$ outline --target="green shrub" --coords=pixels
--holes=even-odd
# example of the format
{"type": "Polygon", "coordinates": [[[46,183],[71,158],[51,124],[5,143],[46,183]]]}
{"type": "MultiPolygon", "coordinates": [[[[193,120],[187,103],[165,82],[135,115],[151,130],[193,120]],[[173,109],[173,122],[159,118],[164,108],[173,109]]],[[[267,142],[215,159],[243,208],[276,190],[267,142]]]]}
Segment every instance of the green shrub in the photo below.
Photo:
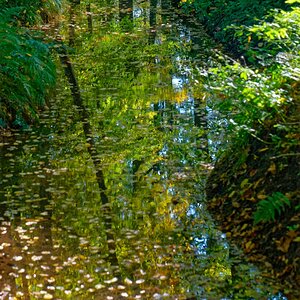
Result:
{"type": "Polygon", "coordinates": [[[245,0],[187,0],[182,2],[182,10],[189,14],[193,13],[205,26],[210,33],[216,38],[225,44],[232,51],[237,50],[238,43],[234,38],[234,29],[227,28],[228,26],[235,25],[240,25],[251,26],[268,14],[271,8],[281,8],[285,9],[289,6],[286,5],[284,0],[251,0],[253,1],[245,0]]]}
{"type": "Polygon", "coordinates": [[[300,7],[293,7],[290,11],[274,10],[272,14],[272,21],[262,20],[257,25],[236,27],[236,38],[240,40],[240,44],[248,59],[253,63],[249,66],[243,65],[237,61],[233,64],[231,60],[222,60],[223,67],[218,66],[210,70],[208,92],[215,96],[210,104],[213,109],[217,109],[225,114],[228,120],[228,129],[239,138],[246,132],[255,135],[258,130],[269,131],[261,129],[271,124],[276,127],[276,122],[284,122],[286,112],[294,105],[299,105],[298,89],[300,78],[300,7]]]}
{"type": "MultiPolygon", "coordinates": [[[[295,67],[299,66],[300,26],[300,7],[292,7],[290,11],[278,10],[273,10],[269,15],[273,21],[263,20],[252,26],[243,25],[239,27],[235,26],[231,26],[235,31],[235,38],[239,40],[240,47],[240,52],[243,52],[251,63],[258,63],[263,66],[278,65],[283,65],[286,72],[289,67],[291,70],[295,67]]],[[[298,75],[291,75],[291,79],[299,80],[299,67],[296,71],[298,75]]],[[[291,3],[291,0],[286,2],[291,3]]]]}
{"type": "Polygon", "coordinates": [[[2,9],[0,13],[0,45],[1,49],[0,64],[0,124],[23,126],[36,116],[38,108],[44,104],[47,90],[55,84],[55,66],[51,58],[49,49],[46,44],[42,42],[37,35],[28,30],[17,27],[12,24],[11,17],[19,11],[16,9],[2,9]]]}

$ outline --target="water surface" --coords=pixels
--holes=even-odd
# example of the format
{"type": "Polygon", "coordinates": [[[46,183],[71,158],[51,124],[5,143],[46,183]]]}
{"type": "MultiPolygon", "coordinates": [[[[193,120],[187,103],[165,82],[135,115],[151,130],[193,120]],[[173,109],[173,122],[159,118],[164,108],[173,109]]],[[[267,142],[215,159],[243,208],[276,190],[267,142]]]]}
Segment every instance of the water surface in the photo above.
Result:
{"type": "MultiPolygon", "coordinates": [[[[42,112],[39,124],[21,131],[14,131],[0,141],[0,250],[0,299],[267,299],[277,287],[249,264],[238,250],[228,244],[225,235],[218,231],[205,207],[204,185],[214,160],[219,143],[226,140],[222,119],[217,119],[218,113],[209,109],[205,92],[205,71],[216,62],[215,45],[206,35],[200,25],[184,22],[172,11],[152,2],[134,3],[132,21],[126,13],[120,16],[115,5],[105,7],[101,1],[99,5],[91,5],[92,19],[87,18],[85,6],[77,6],[65,11],[65,18],[56,29],[65,41],[70,43],[70,57],[77,77],[84,108],[75,106],[66,77],[58,61],[58,86],[48,103],[48,108],[42,112]],[[99,173],[103,181],[99,186],[99,173]],[[88,124],[88,133],[84,124],[88,124]]],[[[272,299],[285,299],[279,296],[272,299]]]]}

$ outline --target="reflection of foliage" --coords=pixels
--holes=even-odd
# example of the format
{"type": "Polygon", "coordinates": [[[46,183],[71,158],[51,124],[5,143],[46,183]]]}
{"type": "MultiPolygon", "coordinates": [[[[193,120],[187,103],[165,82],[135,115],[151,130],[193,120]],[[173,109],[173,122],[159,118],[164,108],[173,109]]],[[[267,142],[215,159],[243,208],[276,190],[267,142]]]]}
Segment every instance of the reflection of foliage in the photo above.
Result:
{"type": "Polygon", "coordinates": [[[165,45],[148,45],[148,39],[140,33],[125,34],[116,30],[119,28],[113,28],[115,32],[108,34],[101,34],[101,31],[90,39],[83,42],[84,43],[83,48],[87,51],[91,51],[93,56],[80,57],[82,70],[79,73],[79,77],[83,84],[88,81],[94,85],[104,88],[117,87],[128,90],[128,84],[134,85],[138,82],[133,81],[143,68],[150,68],[151,64],[157,56],[158,48],[162,58],[166,52],[172,53],[172,49],[168,49],[165,45]],[[127,80],[125,86],[123,80],[127,80]],[[117,77],[119,81],[115,81],[117,77]],[[96,75],[101,74],[101,76],[96,75]]]}
{"type": "Polygon", "coordinates": [[[284,211],[286,206],[290,206],[290,202],[288,198],[286,196],[279,192],[275,192],[265,200],[261,200],[258,204],[258,206],[257,210],[254,214],[254,223],[257,224],[260,222],[267,222],[272,220],[275,221],[275,215],[277,210],[278,215],[279,215],[284,211]]]}

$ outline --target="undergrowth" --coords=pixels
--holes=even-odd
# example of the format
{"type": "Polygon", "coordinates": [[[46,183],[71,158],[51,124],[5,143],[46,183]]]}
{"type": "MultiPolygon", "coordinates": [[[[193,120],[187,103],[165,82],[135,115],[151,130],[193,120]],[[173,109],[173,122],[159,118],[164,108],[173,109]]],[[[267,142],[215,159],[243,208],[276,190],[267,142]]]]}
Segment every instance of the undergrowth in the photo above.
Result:
{"type": "Polygon", "coordinates": [[[34,120],[36,120],[38,115],[38,111],[45,103],[46,96],[50,88],[54,87],[55,83],[55,65],[52,60],[50,50],[47,44],[43,42],[44,37],[42,33],[29,29],[37,22],[41,21],[42,12],[45,15],[58,9],[61,1],[56,0],[42,1],[8,1],[0,0],[0,45],[1,49],[0,64],[0,80],[1,84],[0,95],[0,127],[25,127],[34,120]]]}
{"type": "Polygon", "coordinates": [[[234,25],[238,25],[251,26],[257,23],[257,21],[263,18],[273,8],[278,8],[287,9],[288,7],[283,0],[251,0],[253,1],[245,0],[184,0],[186,1],[181,0],[181,9],[187,14],[193,14],[204,24],[206,28],[215,38],[223,43],[226,48],[236,52],[238,41],[234,36],[234,29],[230,29],[229,26],[234,25]]]}
{"type": "MultiPolygon", "coordinates": [[[[242,47],[248,60],[252,60],[254,64],[244,65],[232,59],[223,58],[219,65],[210,69],[205,80],[207,84],[207,92],[212,100],[208,103],[212,109],[220,111],[227,120],[227,129],[230,134],[234,143],[244,143],[243,139],[250,135],[262,140],[267,144],[271,142],[267,136],[259,137],[260,132],[271,132],[273,127],[283,126],[289,131],[288,116],[295,107],[299,106],[300,58],[300,7],[292,7],[290,11],[273,11],[273,20],[269,22],[265,19],[252,26],[241,26],[236,28],[235,35],[240,39],[242,47]]],[[[280,139],[271,139],[274,146],[280,143],[280,139]]]]}

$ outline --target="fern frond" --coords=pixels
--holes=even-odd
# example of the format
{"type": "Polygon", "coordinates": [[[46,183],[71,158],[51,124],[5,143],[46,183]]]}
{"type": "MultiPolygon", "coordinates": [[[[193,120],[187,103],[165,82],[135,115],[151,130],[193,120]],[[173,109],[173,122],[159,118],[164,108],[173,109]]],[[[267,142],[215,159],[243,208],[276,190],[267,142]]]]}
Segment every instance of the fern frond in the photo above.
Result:
{"type": "MultiPolygon", "coordinates": [[[[2,112],[10,112],[8,111],[18,112],[20,121],[22,119],[35,118],[37,109],[44,104],[47,90],[55,85],[55,65],[51,58],[49,46],[42,42],[42,40],[37,39],[35,35],[27,29],[14,26],[12,26],[1,19],[1,9],[0,12],[0,46],[1,50],[0,61],[0,80],[1,84],[0,95],[2,112]]],[[[3,113],[0,118],[7,123],[14,117],[9,113],[3,113]]]]}
{"type": "Polygon", "coordinates": [[[261,200],[258,204],[257,210],[255,211],[253,216],[254,218],[254,225],[259,224],[257,223],[262,222],[275,221],[276,213],[279,215],[285,210],[286,206],[290,206],[290,201],[286,196],[279,192],[275,192],[265,200],[261,200]]]}

